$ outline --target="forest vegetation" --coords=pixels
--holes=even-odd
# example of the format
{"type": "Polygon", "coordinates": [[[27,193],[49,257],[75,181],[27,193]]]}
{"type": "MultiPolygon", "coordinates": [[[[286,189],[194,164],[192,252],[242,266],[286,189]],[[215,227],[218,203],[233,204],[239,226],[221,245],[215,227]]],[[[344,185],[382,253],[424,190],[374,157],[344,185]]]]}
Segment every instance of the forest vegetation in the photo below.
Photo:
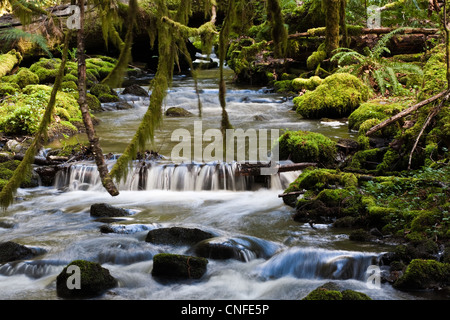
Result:
{"type": "Polygon", "coordinates": [[[227,115],[225,82],[223,71],[225,64],[234,71],[236,84],[267,86],[292,100],[292,110],[302,119],[348,119],[348,129],[356,138],[336,141],[322,135],[306,132],[284,132],[279,141],[280,155],[295,162],[317,162],[317,167],[306,169],[284,192],[283,201],[295,209],[294,221],[315,223],[332,222],[334,226],[353,230],[352,239],[359,241],[383,240],[400,244],[392,254],[392,262],[407,275],[419,272],[421,260],[440,276],[420,283],[406,279],[395,283],[400,288],[428,288],[436,284],[449,285],[450,241],[450,103],[450,39],[449,6],[446,0],[263,0],[143,0],[41,1],[1,0],[0,7],[5,17],[11,12],[20,22],[21,28],[8,28],[1,18],[0,93],[0,127],[3,137],[30,137],[23,159],[1,177],[0,205],[7,207],[13,202],[15,190],[29,177],[33,160],[39,150],[49,139],[74,134],[80,131],[86,132],[106,190],[113,196],[119,194],[116,186],[126,175],[133,160],[148,148],[163,120],[162,105],[174,73],[190,71],[195,80],[196,72],[192,64],[192,48],[205,54],[216,52],[219,58],[220,78],[219,93],[223,121],[217,125],[223,130],[234,127],[227,115]],[[101,102],[116,101],[113,89],[121,86],[125,75],[134,72],[132,65],[138,63],[155,72],[149,106],[141,124],[112,169],[108,171],[95,129],[96,113],[101,102]],[[64,17],[55,16],[50,8],[66,4],[81,5],[81,29],[67,30],[64,17]],[[368,27],[368,7],[377,5],[382,25],[368,27]]]}

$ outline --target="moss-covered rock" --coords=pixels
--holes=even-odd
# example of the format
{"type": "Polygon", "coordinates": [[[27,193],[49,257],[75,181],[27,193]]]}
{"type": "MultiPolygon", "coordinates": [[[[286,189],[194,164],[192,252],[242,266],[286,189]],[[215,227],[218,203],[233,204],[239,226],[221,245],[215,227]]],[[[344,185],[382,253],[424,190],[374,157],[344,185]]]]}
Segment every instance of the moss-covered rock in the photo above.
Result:
{"type": "Polygon", "coordinates": [[[153,260],[152,276],[158,278],[179,280],[177,279],[199,279],[206,273],[207,269],[208,260],[204,258],[184,255],[164,253],[154,255],[153,260]]]}
{"type": "Polygon", "coordinates": [[[14,95],[20,93],[21,91],[21,89],[17,84],[13,83],[8,83],[4,82],[6,83],[0,83],[0,99],[10,95],[14,95]]]}
{"type": "Polygon", "coordinates": [[[165,115],[169,117],[186,117],[194,115],[189,111],[181,107],[171,107],[166,110],[165,115]]]}
{"type": "Polygon", "coordinates": [[[307,131],[287,131],[278,139],[279,147],[279,155],[281,160],[289,159],[296,163],[305,162],[312,162],[317,163],[322,166],[331,166],[335,163],[335,159],[337,154],[336,143],[330,139],[321,134],[307,131]]]}
{"type": "Polygon", "coordinates": [[[20,68],[18,72],[13,76],[12,76],[10,80],[12,83],[16,83],[20,88],[23,88],[29,85],[39,84],[39,77],[34,73],[27,68],[20,68]]]}
{"type": "Polygon", "coordinates": [[[293,89],[297,91],[308,90],[312,90],[316,89],[322,82],[324,80],[317,76],[313,76],[307,79],[305,78],[296,78],[292,80],[292,84],[291,85],[293,89]]]}
{"type": "Polygon", "coordinates": [[[446,263],[442,263],[435,260],[430,260],[414,259],[408,266],[405,272],[394,284],[394,288],[405,290],[412,290],[435,289],[450,285],[450,264],[446,263]]]}
{"type": "Polygon", "coordinates": [[[0,245],[0,263],[4,263],[19,260],[30,258],[34,256],[35,255],[32,249],[20,244],[10,241],[6,241],[8,242],[1,242],[0,245]]]}
{"type": "Polygon", "coordinates": [[[353,290],[340,288],[332,283],[327,283],[310,292],[303,300],[373,300],[369,296],[361,292],[353,290]]]}
{"type": "Polygon", "coordinates": [[[117,92],[107,85],[105,84],[96,84],[91,87],[90,92],[90,93],[98,98],[100,102],[105,103],[113,102],[117,102],[120,100],[118,96],[117,92]]]}
{"type": "Polygon", "coordinates": [[[326,118],[337,118],[349,116],[355,110],[359,107],[361,103],[367,101],[370,95],[370,90],[361,80],[351,74],[343,73],[336,73],[325,78],[321,84],[314,91],[309,91],[293,100],[296,107],[297,112],[305,118],[311,118],[315,119],[326,118]]]}
{"type": "Polygon", "coordinates": [[[38,76],[40,84],[53,84],[55,80],[58,73],[59,66],[61,63],[61,59],[57,58],[52,59],[46,58],[41,58],[39,61],[30,66],[29,70],[38,76]]]}
{"type": "Polygon", "coordinates": [[[108,290],[117,286],[118,282],[110,273],[108,269],[103,268],[100,264],[93,262],[82,260],[75,260],[65,267],[56,279],[57,295],[64,298],[92,298],[101,295],[108,290]],[[77,279],[71,277],[76,277],[79,269],[79,288],[76,287],[77,283],[77,279]]]}

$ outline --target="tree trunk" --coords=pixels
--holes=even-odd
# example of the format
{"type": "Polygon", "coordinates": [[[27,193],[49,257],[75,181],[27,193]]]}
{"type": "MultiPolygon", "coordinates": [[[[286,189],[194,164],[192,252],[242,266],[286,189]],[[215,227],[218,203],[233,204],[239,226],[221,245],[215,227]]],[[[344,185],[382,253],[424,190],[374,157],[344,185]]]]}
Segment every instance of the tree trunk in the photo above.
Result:
{"type": "Polygon", "coordinates": [[[332,57],[332,52],[339,47],[339,25],[340,9],[341,3],[340,5],[340,0],[325,0],[326,12],[326,19],[325,50],[328,57],[332,57]]]}
{"type": "Polygon", "coordinates": [[[81,110],[82,116],[86,131],[96,162],[103,186],[113,197],[119,194],[119,193],[110,176],[108,170],[102,150],[100,146],[99,139],[96,135],[86,98],[86,69],[84,39],[84,20],[85,0],[79,0],[80,12],[80,28],[78,31],[77,43],[78,69],[78,85],[79,97],[78,102],[81,110]]]}

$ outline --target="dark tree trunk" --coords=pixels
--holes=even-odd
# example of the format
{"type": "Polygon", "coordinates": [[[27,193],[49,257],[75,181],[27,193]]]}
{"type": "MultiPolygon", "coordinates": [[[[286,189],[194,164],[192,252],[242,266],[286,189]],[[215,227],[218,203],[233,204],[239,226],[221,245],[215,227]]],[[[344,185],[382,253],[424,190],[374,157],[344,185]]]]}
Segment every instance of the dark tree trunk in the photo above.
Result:
{"type": "Polygon", "coordinates": [[[78,30],[77,45],[78,71],[78,85],[79,97],[78,101],[82,114],[83,121],[85,126],[87,135],[93,152],[103,186],[113,197],[119,194],[119,193],[109,174],[108,168],[100,146],[99,139],[96,135],[93,122],[90,113],[86,98],[86,69],[84,39],[84,20],[85,0],[79,0],[80,12],[80,29],[78,30]]]}

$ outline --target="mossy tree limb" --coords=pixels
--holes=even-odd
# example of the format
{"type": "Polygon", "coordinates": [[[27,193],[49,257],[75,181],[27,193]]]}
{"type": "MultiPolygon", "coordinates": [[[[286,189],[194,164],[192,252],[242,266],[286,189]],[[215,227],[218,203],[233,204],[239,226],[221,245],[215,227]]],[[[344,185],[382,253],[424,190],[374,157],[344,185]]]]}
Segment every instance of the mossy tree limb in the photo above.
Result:
{"type": "Polygon", "coordinates": [[[94,155],[96,164],[104,187],[112,196],[117,196],[119,192],[109,174],[108,169],[100,144],[99,139],[96,134],[90,112],[86,97],[87,92],[86,85],[86,68],[84,38],[84,13],[85,5],[84,0],[79,0],[80,12],[80,28],[77,35],[78,65],[78,85],[79,97],[78,101],[87,135],[94,155]]]}

